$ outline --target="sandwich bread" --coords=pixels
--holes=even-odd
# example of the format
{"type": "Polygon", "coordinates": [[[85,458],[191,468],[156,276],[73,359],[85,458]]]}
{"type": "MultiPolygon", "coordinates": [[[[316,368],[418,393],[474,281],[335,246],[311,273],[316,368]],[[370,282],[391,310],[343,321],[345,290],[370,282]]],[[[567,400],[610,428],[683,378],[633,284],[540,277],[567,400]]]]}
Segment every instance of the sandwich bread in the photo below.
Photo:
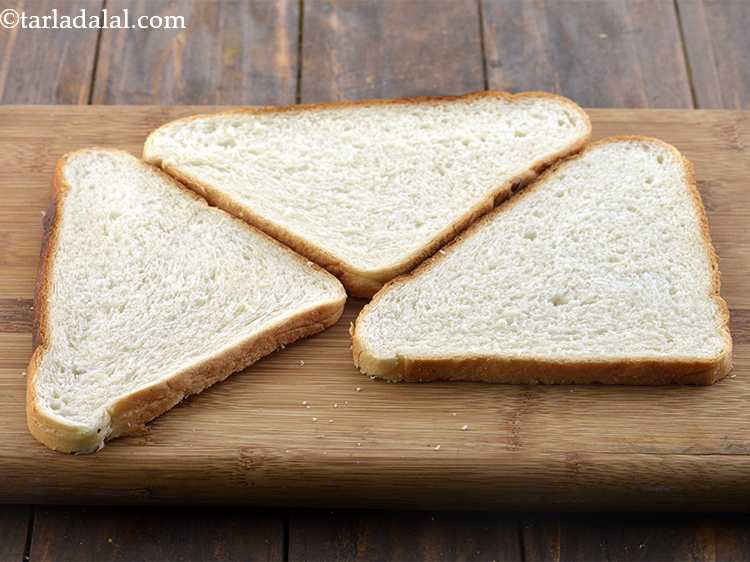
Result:
{"type": "Polygon", "coordinates": [[[90,149],[68,154],[59,161],[54,180],[54,213],[50,213],[36,297],[35,350],[27,371],[27,421],[32,434],[48,447],[65,452],[92,452],[103,446],[105,440],[142,430],[144,424],[179,403],[184,397],[201,391],[283,345],[326,328],[340,318],[346,294],[338,279],[245,223],[216,208],[153,167],[122,151],[90,149]]]}
{"type": "Polygon", "coordinates": [[[166,124],[150,135],[144,146],[144,159],[166,170],[219,207],[251,223],[339,277],[351,295],[370,297],[390,279],[413,268],[510,193],[514,185],[525,183],[558,158],[579,150],[590,136],[590,122],[585,113],[570,100],[544,93],[508,94],[489,92],[451,98],[427,98],[252,109],[191,117],[166,124]]]}
{"type": "Polygon", "coordinates": [[[600,141],[562,163],[479,222],[412,273],[392,281],[361,311],[353,331],[353,359],[364,373],[394,381],[467,380],[508,383],[711,384],[731,370],[731,347],[727,306],[719,294],[718,264],[690,163],[672,146],[651,138],[623,137],[600,141]]]}

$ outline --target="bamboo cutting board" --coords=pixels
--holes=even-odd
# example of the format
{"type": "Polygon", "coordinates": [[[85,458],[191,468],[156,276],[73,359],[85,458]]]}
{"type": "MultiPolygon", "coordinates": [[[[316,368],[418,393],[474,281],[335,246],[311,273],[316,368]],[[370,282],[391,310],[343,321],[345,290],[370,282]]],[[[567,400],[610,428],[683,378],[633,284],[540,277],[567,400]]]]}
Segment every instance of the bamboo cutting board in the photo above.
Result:
{"type": "Polygon", "coordinates": [[[0,107],[0,477],[0,502],[229,503],[432,507],[720,509],[750,507],[750,185],[750,113],[699,111],[591,110],[595,138],[615,134],[656,135],[677,146],[694,162],[722,270],[722,294],[730,305],[735,349],[734,374],[712,387],[527,387],[465,383],[414,385],[374,382],[355,371],[350,358],[348,327],[365,301],[351,300],[342,319],[330,330],[282,350],[181,405],[152,423],[147,434],[113,441],[96,455],[74,456],[51,452],[32,438],[25,427],[23,370],[31,354],[32,299],[41,238],[41,213],[50,202],[50,180],[56,159],[67,151],[91,145],[120,147],[138,154],[148,132],[165,121],[207,108],[109,107],[0,107]]]}

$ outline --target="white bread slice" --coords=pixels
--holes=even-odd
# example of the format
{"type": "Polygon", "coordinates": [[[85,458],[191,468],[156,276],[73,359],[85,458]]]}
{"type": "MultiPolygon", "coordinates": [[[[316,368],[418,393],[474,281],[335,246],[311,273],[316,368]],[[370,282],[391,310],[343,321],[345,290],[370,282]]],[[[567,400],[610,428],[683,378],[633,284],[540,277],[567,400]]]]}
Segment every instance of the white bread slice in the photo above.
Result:
{"type": "Polygon", "coordinates": [[[35,348],[27,373],[27,421],[33,436],[49,447],[64,452],[89,452],[99,449],[107,439],[142,430],[145,423],[174,406],[187,395],[197,393],[283,345],[326,328],[339,318],[347,295],[336,278],[260,232],[206,202],[162,172],[124,152],[102,149],[88,149],[68,154],[59,161],[54,179],[54,211],[48,215],[48,227],[37,288],[35,348]]]}
{"type": "Polygon", "coordinates": [[[561,164],[478,223],[410,275],[394,280],[359,314],[353,333],[353,359],[364,373],[395,381],[464,380],[518,383],[711,384],[731,370],[731,341],[726,304],[719,295],[719,270],[691,166],[674,147],[652,138],[620,137],[597,142],[561,164]]]}
{"type": "Polygon", "coordinates": [[[554,160],[580,149],[590,136],[590,122],[585,113],[570,100],[544,93],[509,94],[488,92],[457,97],[374,101],[242,110],[187,118],[164,125],[149,136],[144,146],[144,158],[175,176],[216,205],[258,227],[338,276],[351,295],[369,297],[396,275],[410,270],[510,193],[514,185],[527,182],[554,160]]]}

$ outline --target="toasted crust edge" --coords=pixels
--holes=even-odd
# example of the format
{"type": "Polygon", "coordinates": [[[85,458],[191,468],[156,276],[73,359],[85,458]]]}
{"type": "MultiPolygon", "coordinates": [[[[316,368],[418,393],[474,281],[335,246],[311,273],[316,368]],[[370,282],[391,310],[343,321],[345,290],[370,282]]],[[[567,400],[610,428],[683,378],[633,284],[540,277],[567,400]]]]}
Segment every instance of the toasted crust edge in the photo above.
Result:
{"type": "Polygon", "coordinates": [[[482,216],[489,212],[499,203],[508,198],[515,188],[528,184],[553,163],[582,149],[591,137],[591,123],[587,113],[570,99],[552,93],[532,91],[514,94],[497,91],[480,91],[457,96],[427,96],[380,100],[343,101],[328,103],[244,108],[211,114],[201,114],[171,121],[154,130],[145,141],[143,155],[144,160],[160,167],[217,206],[257,227],[323,267],[339,278],[351,296],[367,298],[371,297],[389,281],[400,274],[410,271],[482,216]],[[215,188],[200,181],[168,165],[150,154],[153,138],[163,129],[176,124],[218,115],[280,113],[324,110],[342,107],[439,103],[463,101],[489,97],[499,98],[509,102],[529,98],[545,98],[554,100],[576,111],[585,122],[587,129],[579,139],[566,148],[532,164],[529,168],[515,177],[489,191],[486,198],[471,208],[457,220],[442,230],[426,245],[397,264],[377,271],[364,271],[342,260],[326,250],[275,224],[215,188]]]}
{"type": "MultiPolygon", "coordinates": [[[[340,286],[340,296],[336,299],[302,311],[231,347],[218,354],[178,372],[163,380],[121,397],[106,408],[110,418],[109,428],[99,431],[87,431],[74,424],[64,423],[61,419],[49,416],[39,405],[36,394],[36,375],[47,344],[49,334],[47,300],[50,289],[53,263],[58,246],[59,228],[63,213],[66,195],[70,188],[63,176],[63,169],[70,158],[79,153],[90,151],[124,154],[195,199],[201,199],[168,175],[123,151],[104,148],[89,148],[68,153],[58,160],[53,180],[53,201],[45,217],[44,232],[35,295],[35,315],[32,335],[34,348],[27,371],[26,411],[28,428],[34,437],[49,448],[63,452],[92,452],[101,448],[106,440],[143,431],[145,424],[173,407],[187,396],[199,393],[213,384],[246,367],[277,349],[304,337],[321,331],[335,323],[343,312],[346,296],[344,288],[340,286]]],[[[305,259],[263,233],[258,232],[301,262],[308,263],[305,259]]],[[[324,269],[314,266],[321,274],[330,275],[324,269]]],[[[246,228],[256,230],[242,221],[236,220],[246,228]]]]}
{"type": "Polygon", "coordinates": [[[711,385],[724,377],[732,370],[732,340],[729,327],[730,316],[727,304],[720,295],[720,275],[717,255],[712,243],[705,209],[697,187],[693,164],[674,146],[653,137],[624,135],[609,137],[590,144],[584,150],[561,161],[546,171],[537,181],[474,224],[446,247],[412,272],[397,278],[385,285],[361,311],[352,327],[352,352],[354,363],[363,373],[392,381],[423,382],[442,380],[458,380],[496,383],[549,384],[587,384],[591,383],[645,385],[682,384],[711,385]],[[385,293],[434,267],[460,244],[485,224],[532,193],[548,179],[572,162],[598,146],[623,141],[654,143],[671,151],[682,164],[686,184],[696,212],[712,274],[712,291],[710,295],[719,309],[722,321],[721,331],[725,342],[723,352],[714,359],[704,360],[689,358],[663,361],[650,358],[640,358],[604,360],[551,360],[543,357],[515,358],[496,356],[469,356],[446,358],[410,357],[398,355],[392,359],[380,359],[369,352],[361,333],[361,321],[377,303],[385,293]]]}

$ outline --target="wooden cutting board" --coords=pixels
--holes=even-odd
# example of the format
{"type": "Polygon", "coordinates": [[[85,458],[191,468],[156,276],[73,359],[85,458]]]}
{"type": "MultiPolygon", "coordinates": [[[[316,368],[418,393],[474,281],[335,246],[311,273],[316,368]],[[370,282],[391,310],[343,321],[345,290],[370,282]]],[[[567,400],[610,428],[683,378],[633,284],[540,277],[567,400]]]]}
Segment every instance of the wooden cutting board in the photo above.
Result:
{"type": "Polygon", "coordinates": [[[364,301],[351,300],[341,321],[327,332],[290,346],[181,405],[152,423],[147,434],[113,441],[96,455],[74,456],[55,453],[36,442],[25,429],[23,371],[31,353],[31,311],[41,233],[41,213],[50,201],[50,179],[56,159],[67,151],[91,145],[120,147],[138,154],[148,131],[166,121],[207,108],[111,107],[0,107],[0,476],[0,502],[227,503],[443,507],[458,506],[545,509],[572,508],[722,509],[750,507],[750,122],[750,113],[699,111],[591,110],[596,138],[614,134],[653,134],[677,146],[694,162],[721,264],[723,293],[731,308],[735,355],[734,374],[712,387],[527,387],[464,383],[412,385],[372,381],[355,371],[350,358],[348,328],[364,301]]]}

